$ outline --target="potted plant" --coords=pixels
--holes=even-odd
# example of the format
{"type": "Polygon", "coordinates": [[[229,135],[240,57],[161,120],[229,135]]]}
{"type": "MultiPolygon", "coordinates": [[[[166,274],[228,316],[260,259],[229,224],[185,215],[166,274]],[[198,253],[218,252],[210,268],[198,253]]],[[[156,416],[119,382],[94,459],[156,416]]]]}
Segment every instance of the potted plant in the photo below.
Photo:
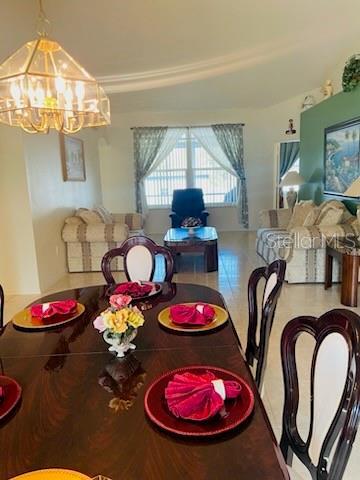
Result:
{"type": "Polygon", "coordinates": [[[346,92],[350,92],[356,88],[360,81],[360,54],[357,54],[350,57],[347,62],[345,66],[342,79],[343,91],[346,92]]]}

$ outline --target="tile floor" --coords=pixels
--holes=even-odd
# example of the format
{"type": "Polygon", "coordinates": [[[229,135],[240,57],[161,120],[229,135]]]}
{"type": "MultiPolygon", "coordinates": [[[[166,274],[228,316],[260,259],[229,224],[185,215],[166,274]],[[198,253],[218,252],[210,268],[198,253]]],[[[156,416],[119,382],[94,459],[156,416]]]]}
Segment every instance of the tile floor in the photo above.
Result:
{"type": "MultiPolygon", "coordinates": [[[[255,252],[255,233],[245,233],[241,232],[233,233],[228,232],[220,234],[219,245],[219,272],[204,273],[201,259],[197,256],[183,256],[181,262],[181,270],[173,279],[178,282],[202,284],[219,290],[223,295],[243,345],[246,345],[247,317],[247,282],[250,274],[253,269],[263,264],[255,252]]],[[[271,338],[269,355],[265,381],[264,402],[277,439],[281,432],[281,420],[283,396],[282,377],[279,347],[282,329],[289,319],[301,314],[318,316],[329,309],[342,307],[339,301],[339,286],[335,285],[330,290],[325,291],[322,285],[309,284],[305,285],[289,285],[285,284],[278,305],[271,338]]],[[[48,293],[79,286],[102,284],[103,278],[101,273],[88,273],[86,274],[70,274],[66,276],[51,289],[48,293]]],[[[360,478],[360,433],[355,443],[345,475],[343,480],[356,480],[360,478]]],[[[6,299],[5,320],[9,321],[14,313],[37,297],[29,295],[25,296],[10,296],[6,299]]],[[[299,353],[309,357],[313,345],[311,339],[303,338],[299,344],[299,353]]],[[[300,385],[306,399],[308,373],[309,369],[306,362],[302,361],[300,374],[306,380],[300,385]]],[[[305,401],[299,419],[299,428],[301,432],[307,432],[308,423],[305,401]]],[[[296,463],[295,467],[305,478],[309,478],[303,471],[302,466],[296,463]]],[[[161,236],[153,236],[154,240],[161,243],[161,236]]],[[[118,279],[123,278],[121,272],[118,279]]],[[[360,309],[353,309],[359,313],[360,309]]]]}

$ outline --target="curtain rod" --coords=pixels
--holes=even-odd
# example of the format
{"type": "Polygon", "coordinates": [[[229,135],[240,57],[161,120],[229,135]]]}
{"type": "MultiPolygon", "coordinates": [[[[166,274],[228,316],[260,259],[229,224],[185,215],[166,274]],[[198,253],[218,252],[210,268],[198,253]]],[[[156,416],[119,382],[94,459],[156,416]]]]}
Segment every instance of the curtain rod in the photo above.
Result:
{"type": "MultiPolygon", "coordinates": [[[[131,127],[130,129],[132,130],[136,128],[157,128],[161,127],[174,128],[203,128],[210,127],[213,125],[217,125],[217,123],[213,123],[215,124],[201,125],[194,125],[188,126],[190,125],[172,126],[174,125],[166,126],[163,125],[159,126],[151,126],[143,127],[145,126],[139,127],[131,127]]],[[[220,124],[229,125],[236,125],[245,126],[245,123],[222,123],[220,124]]]]}

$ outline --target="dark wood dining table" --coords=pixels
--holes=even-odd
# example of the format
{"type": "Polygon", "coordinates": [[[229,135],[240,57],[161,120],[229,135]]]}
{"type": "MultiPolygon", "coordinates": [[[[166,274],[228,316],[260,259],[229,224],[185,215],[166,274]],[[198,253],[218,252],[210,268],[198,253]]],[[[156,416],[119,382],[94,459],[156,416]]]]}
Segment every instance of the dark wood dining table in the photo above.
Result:
{"type": "Polygon", "coordinates": [[[38,300],[44,302],[73,297],[86,306],[84,314],[69,324],[42,331],[25,331],[16,329],[10,321],[0,334],[0,355],[5,373],[17,380],[22,387],[22,401],[12,414],[0,423],[0,480],[5,480],[28,471],[54,467],[76,470],[92,477],[100,473],[114,480],[181,479],[207,480],[224,478],[254,480],[277,480],[289,478],[284,460],[281,454],[253,379],[244,359],[239,340],[231,319],[222,328],[202,334],[182,334],[165,330],[157,321],[158,312],[174,303],[197,301],[212,303],[227,308],[220,293],[206,286],[187,284],[164,284],[162,294],[143,303],[145,323],[135,340],[136,350],[123,361],[116,359],[92,324],[98,313],[108,306],[107,286],[86,287],[56,293],[38,300]],[[144,396],[149,384],[164,372],[188,365],[210,365],[230,370],[246,380],[255,394],[255,406],[253,414],[243,425],[220,437],[196,439],[177,437],[159,429],[148,419],[144,410],[144,396]]]}

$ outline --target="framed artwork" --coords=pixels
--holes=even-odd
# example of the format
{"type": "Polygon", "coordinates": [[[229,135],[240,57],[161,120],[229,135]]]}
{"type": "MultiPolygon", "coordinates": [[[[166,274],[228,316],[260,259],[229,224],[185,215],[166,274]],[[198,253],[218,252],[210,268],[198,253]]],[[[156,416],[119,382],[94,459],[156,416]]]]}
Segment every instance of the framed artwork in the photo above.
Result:
{"type": "Polygon", "coordinates": [[[341,123],[325,129],[324,162],[324,193],[335,195],[343,195],[347,189],[360,175],[360,117],[346,122],[341,123]]]}
{"type": "Polygon", "coordinates": [[[84,147],[83,142],[81,139],[62,134],[60,134],[60,149],[62,165],[63,177],[64,181],[86,181],[85,165],[84,152],[84,147]]]}

